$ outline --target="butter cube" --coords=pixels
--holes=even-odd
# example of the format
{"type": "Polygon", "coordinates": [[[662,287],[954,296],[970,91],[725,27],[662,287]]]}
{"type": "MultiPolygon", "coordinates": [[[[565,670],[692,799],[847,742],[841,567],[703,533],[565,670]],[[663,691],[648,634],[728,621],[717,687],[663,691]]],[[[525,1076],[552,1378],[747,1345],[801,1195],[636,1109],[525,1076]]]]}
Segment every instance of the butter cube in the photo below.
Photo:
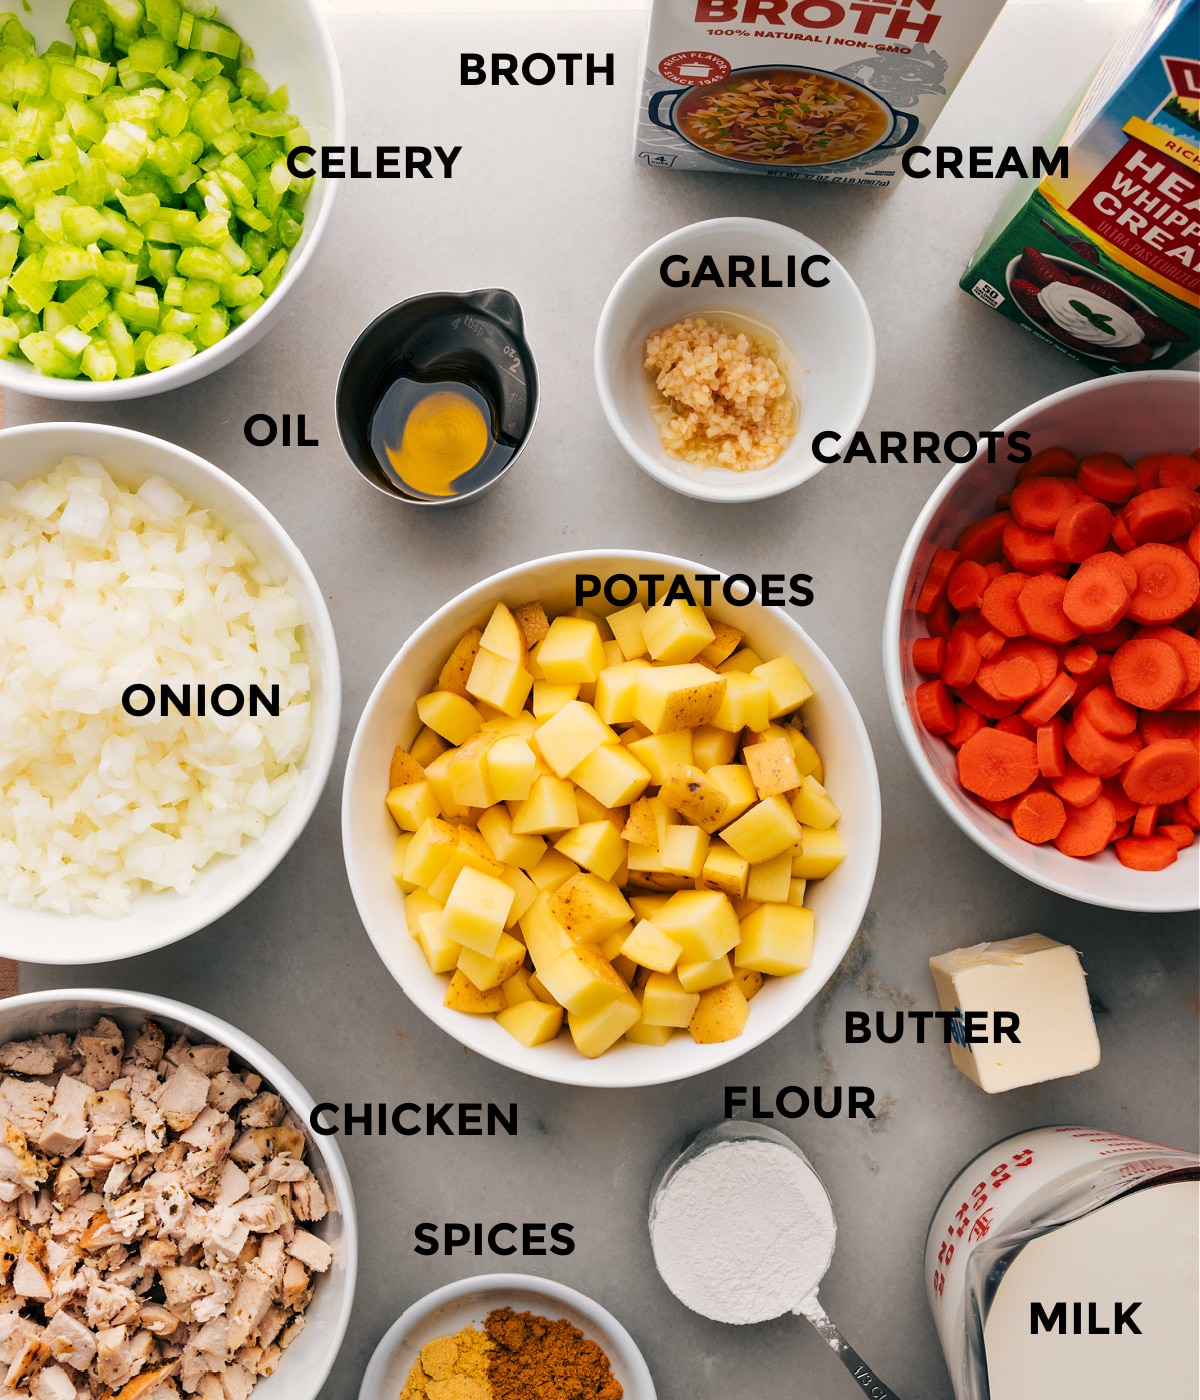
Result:
{"type": "Polygon", "coordinates": [[[956,1020],[950,1049],[954,1065],[986,1092],[993,1093],[1077,1074],[1093,1068],[1100,1062],[1100,1049],[1083,970],[1076,950],[1037,933],[997,942],[988,942],[952,951],[929,960],[942,1010],[985,1013],[970,1024],[956,1020]],[[1005,1021],[1015,1040],[997,1032],[997,1012],[1011,1013],[1018,1021],[1005,1021]],[[979,1043],[967,1043],[968,1035],[985,1037],[979,1043]]]}

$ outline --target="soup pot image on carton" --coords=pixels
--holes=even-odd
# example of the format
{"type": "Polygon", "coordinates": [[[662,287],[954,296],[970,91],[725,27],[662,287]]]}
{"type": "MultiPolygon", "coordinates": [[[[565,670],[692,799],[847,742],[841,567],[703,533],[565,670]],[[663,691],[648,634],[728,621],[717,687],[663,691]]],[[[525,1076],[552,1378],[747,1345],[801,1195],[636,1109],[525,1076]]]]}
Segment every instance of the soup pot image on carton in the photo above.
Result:
{"type": "Polygon", "coordinates": [[[653,0],[647,32],[635,138],[635,160],[655,167],[772,175],[777,177],[887,186],[900,174],[900,153],[929,129],[1001,8],[1001,0],[932,1],[915,9],[853,6],[830,0],[653,0]]]}

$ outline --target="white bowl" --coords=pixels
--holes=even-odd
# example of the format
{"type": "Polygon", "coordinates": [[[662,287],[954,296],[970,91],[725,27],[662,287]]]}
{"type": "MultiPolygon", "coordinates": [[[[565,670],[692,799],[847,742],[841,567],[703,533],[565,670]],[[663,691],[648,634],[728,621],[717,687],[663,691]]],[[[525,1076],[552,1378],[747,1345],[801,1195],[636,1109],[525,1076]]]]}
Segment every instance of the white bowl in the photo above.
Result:
{"type": "Polygon", "coordinates": [[[283,858],[308,823],[328,777],[337,742],[340,713],[340,673],[333,629],[322,591],[300,551],[275,518],[238,482],[199,457],[166,441],[117,427],[82,423],[41,423],[0,431],[0,479],[18,483],[46,473],[68,454],[97,457],[115,478],[132,483],[159,474],[191,501],[208,506],[223,523],[237,530],[279,584],[286,580],[300,606],[304,622],[302,640],[313,677],[311,738],[299,768],[299,782],[284,807],[269,820],[262,838],[247,843],[239,855],[213,858],[187,893],[148,891],[134,900],[129,913],[114,919],[91,914],[68,915],[14,907],[0,897],[0,956],[49,964],[97,963],[133,956],[170,944],[214,922],[257,888],[283,858]]]}
{"type": "MultiPolygon", "coordinates": [[[[944,740],[929,733],[910,711],[909,698],[923,679],[911,664],[911,642],[928,631],[913,605],[936,547],[949,547],[968,524],[994,512],[996,495],[1011,490],[1017,467],[1003,460],[988,464],[985,448],[971,461],[951,470],[930,498],[909,535],[893,577],[884,626],[884,667],[890,704],[903,743],[927,786],[946,812],[977,845],[1011,869],[1050,890],[1093,905],[1142,912],[1185,911],[1200,907],[1200,842],[1180,852],[1177,862],[1161,872],[1137,872],[1121,865],[1111,848],[1084,861],[1061,854],[1052,844],[1035,846],[1019,839],[1010,824],[993,815],[957,784],[955,752],[944,740]]],[[[999,426],[998,432],[1029,431],[1031,451],[1064,445],[1077,455],[1112,450],[1131,462],[1146,454],[1165,451],[1189,453],[1196,447],[1200,379],[1188,371],[1143,371],[1090,380],[1047,397],[1016,413],[999,426]]]]}
{"type": "MultiPolygon", "coordinates": [[[[287,84],[291,109],[302,123],[314,147],[345,144],[345,113],[342,83],[336,55],[317,0],[220,0],[216,17],[232,26],[254,52],[253,66],[273,88],[287,84]]],[[[256,343],[278,317],[290,292],[309,265],[328,224],[334,198],[343,182],[316,179],[306,201],[302,236],[289,257],[283,278],[261,309],[214,346],[177,365],[125,379],[94,383],[88,379],[66,380],[43,375],[29,363],[0,357],[0,389],[83,404],[141,398],[191,383],[228,364],[256,343]]],[[[19,14],[20,22],[37,38],[39,53],[52,40],[72,41],[66,22],[69,0],[33,0],[32,12],[19,14]]]]}
{"type": "Polygon", "coordinates": [[[861,422],[870,398],[875,372],[874,334],[866,303],[847,271],[817,243],[790,227],[759,219],[731,217],[698,222],[671,233],[641,253],[620,276],[603,309],[595,337],[594,368],[599,397],[610,426],[627,452],[654,478],[674,490],[701,499],[723,502],[758,500],[787,491],[820,472],[827,464],[813,453],[812,442],[822,431],[834,434],[822,447],[827,457],[844,450],[861,422]],[[714,314],[743,315],[772,329],[780,342],[801,410],[795,438],[771,466],[754,471],[696,467],[666,455],[652,409],[654,389],[643,363],[646,336],[688,315],[714,314]],[[789,254],[795,257],[797,288],[670,287],[661,280],[660,267],[665,257],[683,255],[694,272],[702,255],[711,254],[724,275],[727,255],[770,256],[772,278],[782,279],[789,254]],[[799,272],[805,259],[814,256],[829,260],[814,267],[813,276],[829,278],[828,286],[805,287],[799,272]]]}
{"type": "Polygon", "coordinates": [[[552,1281],[521,1274],[494,1274],[465,1279],[431,1292],[408,1309],[381,1339],[365,1372],[359,1391],[359,1400],[395,1400],[404,1387],[423,1346],[441,1336],[452,1335],[470,1325],[481,1329],[489,1311],[505,1307],[532,1312],[553,1319],[563,1317],[600,1345],[610,1360],[613,1375],[623,1385],[625,1400],[657,1400],[654,1383],[640,1351],[626,1329],[607,1310],[578,1291],[552,1281]]]}
{"type": "Polygon", "coordinates": [[[319,1277],[302,1332],[283,1354],[275,1374],[260,1379],[253,1392],[254,1400],[315,1400],[337,1356],[351,1312],[357,1272],[357,1217],[351,1182],[335,1139],[315,1137],[308,1126],[314,1103],[307,1091],[282,1063],[248,1035],[216,1017],[190,1005],[143,993],[91,988],[50,990],[0,1000],[0,1042],[59,1032],[71,1034],[91,1025],[102,1015],[109,1016],[126,1032],[139,1030],[147,1015],[170,1035],[182,1035],[227,1046],[237,1061],[255,1071],[282,1097],[307,1141],[306,1162],[317,1178],[331,1211],[313,1230],[334,1250],[330,1270],[319,1277]]]}
{"type": "Polygon", "coordinates": [[[651,553],[601,551],[559,555],[520,565],[477,584],[437,612],[413,634],[378,682],[360,719],[348,761],[343,794],[343,845],[349,879],[359,915],[385,965],[417,1008],[462,1044],[497,1062],[544,1080],[589,1086],[622,1087],[677,1081],[730,1062],[764,1042],[790,1022],[817,994],[844,957],[866,909],[874,880],[880,841],[880,794],[868,735],[849,692],[825,656],[783,609],[713,602],[710,614],[744,630],[763,656],[789,655],[800,665],[816,692],[804,708],[806,730],[823,756],[827,786],[843,814],[840,826],[849,854],[829,878],[811,884],[808,902],[817,915],[814,963],[799,975],[769,979],[753,1001],[747,1025],[741,1037],[720,1044],[698,1045],[684,1032],[659,1048],[622,1042],[595,1060],[584,1059],[565,1035],[546,1045],[524,1048],[490,1017],[463,1014],[443,1007],[446,980],[431,973],[405,922],[402,897],[388,870],[397,832],[383,802],[392,747],[411,741],[419,727],[414,702],[431,689],[455,641],[471,626],[484,626],[497,601],[513,606],[538,598],[552,615],[573,607],[575,574],[703,573],[695,563],[651,553]]]}

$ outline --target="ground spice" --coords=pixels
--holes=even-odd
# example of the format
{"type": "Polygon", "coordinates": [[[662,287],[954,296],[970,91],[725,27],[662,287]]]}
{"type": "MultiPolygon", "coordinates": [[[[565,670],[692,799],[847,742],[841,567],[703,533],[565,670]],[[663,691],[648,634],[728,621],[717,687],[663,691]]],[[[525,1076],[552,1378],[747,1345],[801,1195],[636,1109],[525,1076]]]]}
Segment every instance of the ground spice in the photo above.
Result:
{"type": "Polygon", "coordinates": [[[489,1358],[493,1348],[491,1340],[485,1333],[473,1328],[466,1328],[452,1336],[440,1337],[426,1344],[421,1350],[419,1359],[412,1368],[399,1400],[491,1400],[492,1394],[488,1378],[489,1358]]]}
{"type": "Polygon", "coordinates": [[[623,1386],[611,1375],[610,1362],[601,1347],[564,1319],[552,1320],[530,1313],[515,1313],[510,1307],[489,1312],[484,1326],[494,1346],[489,1356],[487,1372],[493,1400],[622,1400],[623,1386]]]}

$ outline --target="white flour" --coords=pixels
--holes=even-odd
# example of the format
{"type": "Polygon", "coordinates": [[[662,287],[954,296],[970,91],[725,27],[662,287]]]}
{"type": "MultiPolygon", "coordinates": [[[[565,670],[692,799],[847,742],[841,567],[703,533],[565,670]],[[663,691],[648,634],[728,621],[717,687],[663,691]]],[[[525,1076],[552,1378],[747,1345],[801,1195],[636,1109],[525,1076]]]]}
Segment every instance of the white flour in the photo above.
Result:
{"type": "Polygon", "coordinates": [[[651,1242],[657,1267],[671,1291],[689,1308],[713,1320],[737,1324],[750,1324],[805,1310],[829,1264],[835,1243],[835,1223],[828,1197],[818,1177],[801,1157],[784,1145],[754,1139],[717,1143],[677,1170],[661,1187],[650,1220],[651,1242]]]}

